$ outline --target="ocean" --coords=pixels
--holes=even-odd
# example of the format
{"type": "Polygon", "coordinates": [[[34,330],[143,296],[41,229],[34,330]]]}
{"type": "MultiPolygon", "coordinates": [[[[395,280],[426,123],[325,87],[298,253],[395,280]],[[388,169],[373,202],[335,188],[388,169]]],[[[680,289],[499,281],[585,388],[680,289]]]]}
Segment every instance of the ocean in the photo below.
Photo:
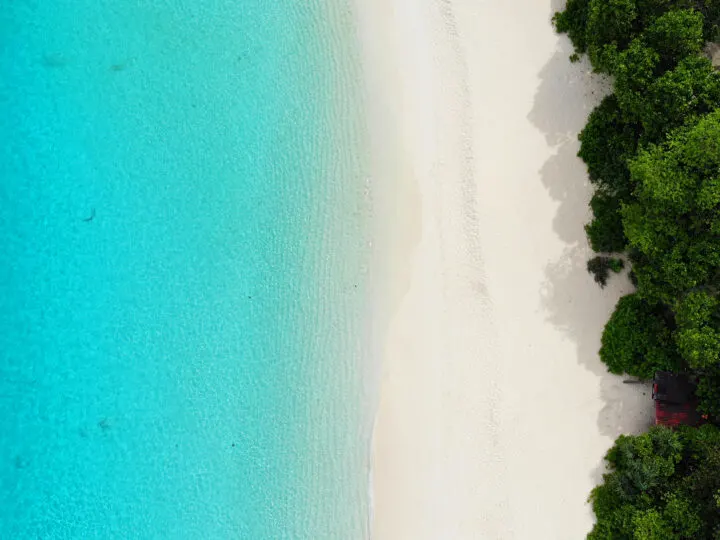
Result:
{"type": "Polygon", "coordinates": [[[369,436],[364,371],[368,353],[367,296],[370,206],[359,68],[350,0],[52,0],[13,0],[0,10],[0,288],[0,537],[10,539],[351,539],[367,537],[369,436]]]}

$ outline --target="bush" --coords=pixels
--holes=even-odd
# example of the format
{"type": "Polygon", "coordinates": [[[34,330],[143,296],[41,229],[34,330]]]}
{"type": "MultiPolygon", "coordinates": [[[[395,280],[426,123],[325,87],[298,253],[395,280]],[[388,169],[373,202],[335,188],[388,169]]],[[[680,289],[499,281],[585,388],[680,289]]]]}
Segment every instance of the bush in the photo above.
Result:
{"type": "Polygon", "coordinates": [[[600,357],[611,373],[620,374],[624,373],[644,379],[651,379],[658,370],[674,371],[680,368],[681,363],[672,338],[673,321],[669,319],[667,310],[663,305],[649,303],[637,294],[629,294],[620,299],[613,314],[605,327],[601,342],[600,357]]]}
{"type": "Polygon", "coordinates": [[[622,259],[614,258],[610,258],[609,263],[610,268],[613,272],[618,273],[624,268],[624,262],[622,259]]]}
{"type": "Polygon", "coordinates": [[[624,266],[624,262],[620,259],[603,256],[598,256],[588,261],[587,265],[587,269],[594,277],[595,282],[600,284],[600,286],[604,288],[607,283],[608,278],[611,270],[612,272],[619,273],[624,266]]]}

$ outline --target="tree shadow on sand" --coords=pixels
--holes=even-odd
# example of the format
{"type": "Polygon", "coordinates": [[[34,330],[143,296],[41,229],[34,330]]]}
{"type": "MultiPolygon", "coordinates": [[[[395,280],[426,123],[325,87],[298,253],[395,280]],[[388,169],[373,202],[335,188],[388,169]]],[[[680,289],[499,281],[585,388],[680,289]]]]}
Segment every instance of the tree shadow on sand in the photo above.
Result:
{"type": "MultiPolygon", "coordinates": [[[[598,356],[602,331],[619,297],[631,291],[632,287],[625,275],[613,277],[605,289],[595,286],[586,269],[586,263],[591,254],[583,228],[590,216],[588,205],[592,193],[584,164],[576,155],[579,148],[578,135],[592,110],[609,91],[609,82],[592,73],[586,59],[574,64],[568,60],[573,51],[567,36],[558,36],[557,51],[539,73],[540,84],[528,118],[556,151],[541,168],[541,180],[552,198],[560,204],[553,222],[553,229],[566,246],[560,258],[547,265],[541,303],[548,319],[577,345],[577,361],[600,379],[601,397],[605,404],[597,417],[597,421],[601,434],[615,438],[622,433],[638,432],[652,422],[652,403],[647,385],[623,384],[623,378],[608,373],[598,356]],[[576,296],[577,291],[583,291],[583,297],[576,296]]],[[[563,7],[565,1],[551,0],[552,14],[563,7]]],[[[599,466],[593,475],[599,481],[604,467],[599,466]]]]}
{"type": "Polygon", "coordinates": [[[652,423],[653,413],[649,383],[637,384],[626,384],[622,381],[628,378],[610,374],[598,356],[602,331],[619,297],[630,292],[632,288],[625,273],[612,279],[604,289],[595,285],[586,270],[586,262],[590,252],[586,245],[576,244],[565,248],[560,258],[546,267],[546,279],[541,294],[542,304],[550,321],[576,344],[578,362],[600,379],[601,398],[604,404],[598,415],[597,422],[600,432],[604,435],[614,438],[621,434],[642,431],[652,423]],[[574,291],[588,291],[584,297],[578,297],[574,291]]]}

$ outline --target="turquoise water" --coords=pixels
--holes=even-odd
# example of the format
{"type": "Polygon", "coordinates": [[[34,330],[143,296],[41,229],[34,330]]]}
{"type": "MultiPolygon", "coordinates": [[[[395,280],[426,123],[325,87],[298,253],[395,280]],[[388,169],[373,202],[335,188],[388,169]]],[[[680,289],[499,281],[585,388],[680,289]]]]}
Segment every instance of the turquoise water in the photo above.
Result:
{"type": "Polygon", "coordinates": [[[0,10],[0,247],[0,529],[2,538],[349,539],[367,536],[367,419],[363,418],[364,286],[366,264],[364,166],[358,140],[363,130],[357,118],[357,64],[353,49],[351,16],[343,2],[268,0],[14,0],[0,10]]]}

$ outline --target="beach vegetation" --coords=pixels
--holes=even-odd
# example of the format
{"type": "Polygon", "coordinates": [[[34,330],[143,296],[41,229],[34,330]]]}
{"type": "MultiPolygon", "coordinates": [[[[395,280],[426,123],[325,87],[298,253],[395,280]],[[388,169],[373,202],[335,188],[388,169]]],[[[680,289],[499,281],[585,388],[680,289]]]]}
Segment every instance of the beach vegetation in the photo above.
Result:
{"type": "Polygon", "coordinates": [[[635,293],[624,296],[620,299],[612,316],[605,328],[601,340],[600,357],[611,373],[620,374],[625,373],[643,379],[652,379],[656,371],[663,370],[673,371],[680,367],[681,361],[673,342],[673,330],[674,322],[670,313],[662,304],[652,303],[644,299],[639,294],[635,293]]]}
{"type": "Polygon", "coordinates": [[[622,259],[604,256],[597,256],[587,262],[587,268],[588,272],[593,275],[595,282],[599,283],[601,287],[605,286],[611,271],[618,274],[624,267],[624,262],[622,259]]]}
{"type": "Polygon", "coordinates": [[[621,202],[617,197],[610,196],[602,191],[597,191],[591,200],[590,204],[593,215],[593,220],[584,227],[592,249],[596,252],[618,253],[624,251],[627,241],[622,223],[621,202]]]}
{"type": "Polygon", "coordinates": [[[638,281],[638,290],[642,296],[658,300],[672,306],[681,301],[692,290],[703,288],[715,297],[720,283],[720,158],[720,109],[703,118],[694,127],[675,131],[663,145],[652,145],[642,150],[630,162],[631,178],[634,186],[633,201],[623,203],[621,211],[624,231],[629,244],[634,250],[633,268],[638,281]]]}
{"type": "Polygon", "coordinates": [[[675,338],[679,351],[690,367],[700,370],[713,367],[720,363],[720,332],[718,328],[718,308],[720,301],[714,296],[703,290],[689,292],[679,303],[676,311],[677,329],[675,333],[675,338]]]}
{"type": "Polygon", "coordinates": [[[640,435],[632,436],[621,435],[605,456],[608,471],[603,477],[603,483],[593,490],[589,499],[597,518],[594,528],[587,537],[591,540],[642,539],[655,540],[710,539],[717,538],[720,531],[720,477],[717,473],[720,462],[720,430],[714,426],[706,425],[699,428],[683,427],[677,430],[657,426],[640,435]]]}
{"type": "Polygon", "coordinates": [[[640,123],[627,121],[625,112],[621,109],[616,95],[610,94],[592,112],[585,127],[579,135],[580,144],[579,157],[586,163],[590,181],[600,190],[616,198],[625,199],[631,194],[630,175],[627,160],[636,154],[641,128],[640,123]]]}
{"type": "Polygon", "coordinates": [[[701,50],[704,43],[703,34],[703,17],[699,12],[692,9],[676,9],[664,13],[651,22],[643,35],[644,40],[650,48],[659,54],[661,69],[669,69],[673,66],[676,59],[698,54],[701,50]]]}
{"type": "MultiPolygon", "coordinates": [[[[624,260],[630,266],[628,274],[636,290],[620,299],[602,334],[600,357],[610,372],[651,379],[657,371],[683,372],[697,381],[698,409],[710,423],[720,424],[720,74],[703,52],[707,43],[720,40],[720,0],[568,0],[566,8],[553,18],[558,31],[568,34],[577,55],[587,55],[594,71],[609,76],[613,90],[592,112],[580,136],[579,157],[585,162],[595,193],[590,202],[593,219],[584,227],[591,246],[598,254],[587,265],[603,287],[612,271],[610,260],[624,260]]],[[[589,539],[659,539],[720,538],[720,431],[710,424],[697,428],[683,427],[675,432],[655,427],[643,435],[619,438],[606,457],[609,471],[590,497],[598,521],[589,539]]]]}
{"type": "Polygon", "coordinates": [[[720,423],[720,365],[716,364],[702,370],[698,385],[696,392],[699,402],[698,409],[701,413],[707,415],[710,421],[716,424],[720,423]]]}
{"type": "Polygon", "coordinates": [[[720,33],[720,3],[716,0],[568,0],[564,10],[555,14],[553,21],[558,32],[567,34],[578,54],[587,53],[595,71],[612,74],[613,58],[628,47],[635,39],[640,38],[661,54],[663,60],[669,63],[684,56],[696,53],[705,42],[716,40],[720,33]]]}
{"type": "Polygon", "coordinates": [[[575,48],[578,55],[587,52],[587,45],[586,34],[588,9],[590,0],[568,0],[565,9],[554,14],[553,21],[558,32],[568,34],[575,48]]]}

